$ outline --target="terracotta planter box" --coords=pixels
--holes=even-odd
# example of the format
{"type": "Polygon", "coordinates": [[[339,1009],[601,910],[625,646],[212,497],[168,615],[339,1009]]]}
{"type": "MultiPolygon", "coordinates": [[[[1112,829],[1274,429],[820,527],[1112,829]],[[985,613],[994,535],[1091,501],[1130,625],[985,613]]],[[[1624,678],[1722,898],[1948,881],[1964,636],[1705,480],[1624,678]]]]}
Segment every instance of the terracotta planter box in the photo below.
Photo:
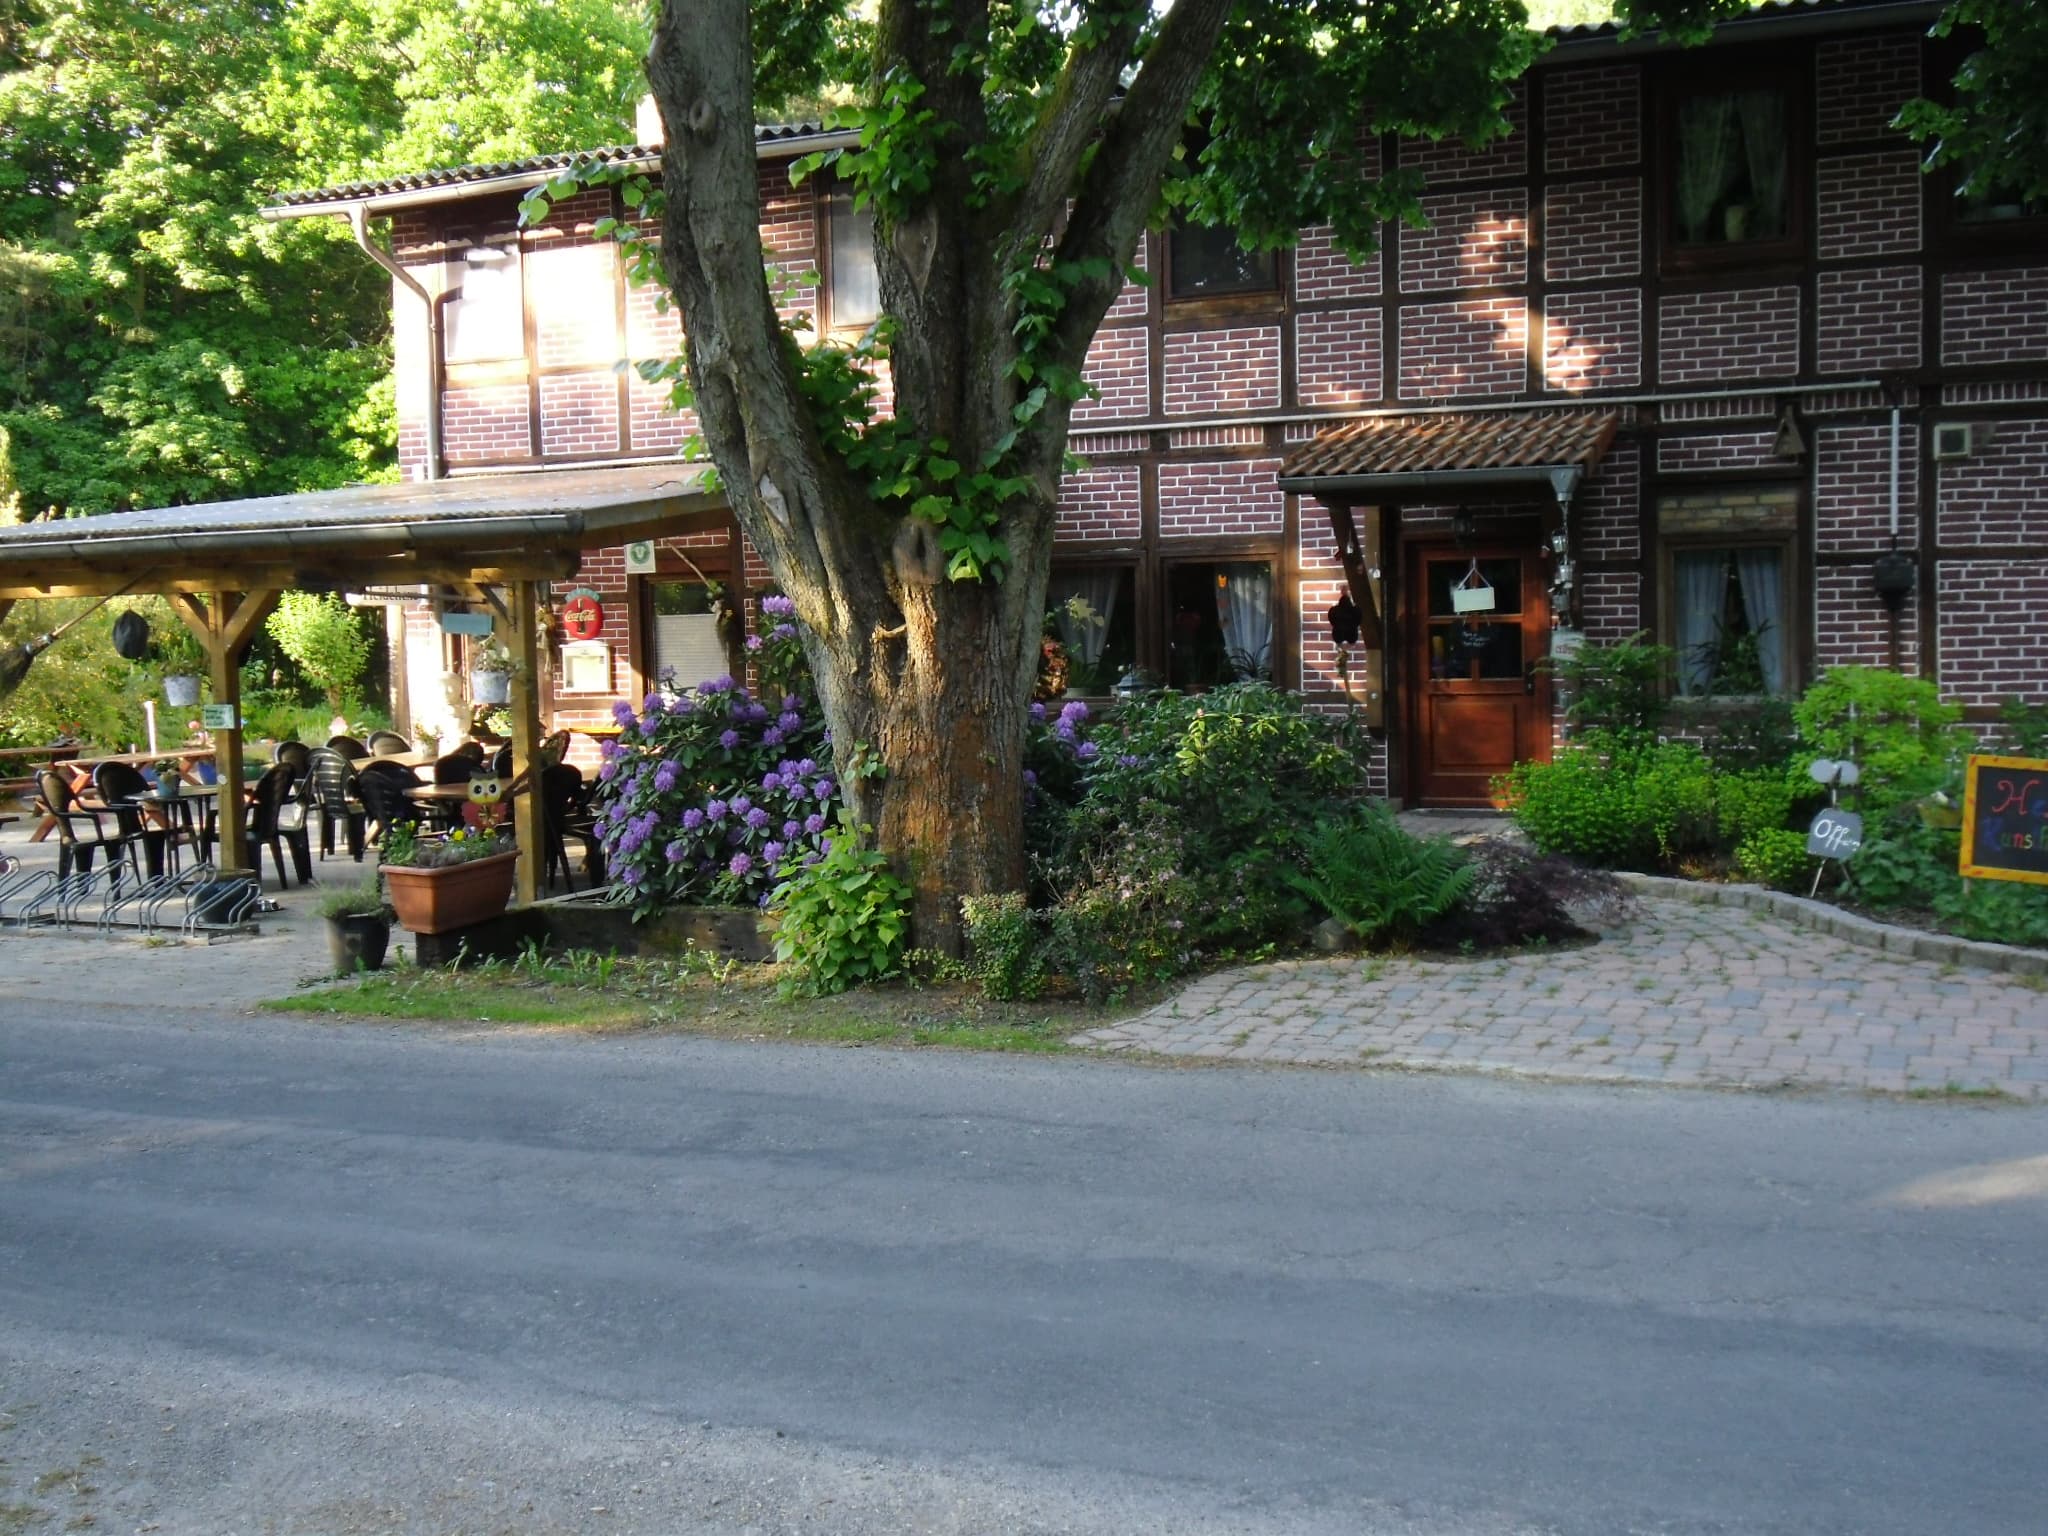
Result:
{"type": "Polygon", "coordinates": [[[384,876],[391,904],[400,926],[413,933],[440,934],[479,923],[503,913],[509,901],[519,851],[513,851],[440,868],[379,865],[379,873],[384,876]]]}

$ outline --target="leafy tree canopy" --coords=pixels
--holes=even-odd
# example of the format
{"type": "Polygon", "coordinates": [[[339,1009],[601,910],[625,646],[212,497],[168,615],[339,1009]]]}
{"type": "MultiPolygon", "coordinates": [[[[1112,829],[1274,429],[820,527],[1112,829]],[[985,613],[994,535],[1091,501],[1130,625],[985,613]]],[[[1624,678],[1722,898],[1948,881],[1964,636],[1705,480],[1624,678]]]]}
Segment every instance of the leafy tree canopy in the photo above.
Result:
{"type": "Polygon", "coordinates": [[[560,0],[539,7],[498,0],[0,0],[0,419],[24,516],[315,489],[391,473],[394,442],[387,279],[354,249],[340,223],[262,221],[259,206],[282,188],[625,137],[647,32],[634,0],[560,0]]]}

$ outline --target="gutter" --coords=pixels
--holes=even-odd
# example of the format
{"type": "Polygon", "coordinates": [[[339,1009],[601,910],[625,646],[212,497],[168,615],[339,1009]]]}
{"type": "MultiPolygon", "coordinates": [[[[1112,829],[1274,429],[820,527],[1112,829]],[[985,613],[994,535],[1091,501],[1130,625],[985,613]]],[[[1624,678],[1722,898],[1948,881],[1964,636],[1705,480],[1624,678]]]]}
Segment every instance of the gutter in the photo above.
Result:
{"type": "Polygon", "coordinates": [[[1680,51],[1713,45],[1735,45],[1754,40],[1780,41],[1884,26],[1913,24],[1923,28],[1947,10],[1947,0],[1875,0],[1867,4],[1842,6],[1800,14],[1781,5],[1719,22],[1707,44],[1683,44],[1656,33],[1622,40],[1613,29],[1594,35],[1563,38],[1535,62],[1535,69],[1557,61],[1578,62],[1593,56],[1603,59],[1680,51]]]}
{"type": "Polygon", "coordinates": [[[421,522],[368,521],[315,523],[286,528],[234,528],[205,533],[183,532],[130,534],[83,538],[9,539],[0,543],[0,565],[11,565],[33,559],[67,558],[88,565],[99,563],[111,552],[125,557],[149,559],[209,553],[229,544],[237,552],[298,554],[313,551],[332,556],[338,538],[352,539],[358,547],[348,553],[467,546],[478,529],[504,535],[514,544],[581,536],[587,520],[581,511],[550,514],[445,518],[421,522]]]}
{"type": "Polygon", "coordinates": [[[425,420],[425,480],[439,480],[444,474],[443,428],[441,404],[444,351],[444,317],[440,301],[423,286],[404,265],[370,239],[367,226],[368,211],[363,203],[354,203],[346,209],[356,244],[393,278],[421,300],[426,309],[429,395],[425,420]]]}

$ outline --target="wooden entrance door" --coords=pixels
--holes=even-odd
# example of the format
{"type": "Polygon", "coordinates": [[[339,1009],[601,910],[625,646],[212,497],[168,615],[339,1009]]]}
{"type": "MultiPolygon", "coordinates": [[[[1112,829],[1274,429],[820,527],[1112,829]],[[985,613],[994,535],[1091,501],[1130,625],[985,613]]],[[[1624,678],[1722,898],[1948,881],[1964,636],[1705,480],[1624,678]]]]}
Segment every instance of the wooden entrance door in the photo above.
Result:
{"type": "Polygon", "coordinates": [[[1489,782],[1517,762],[1550,758],[1550,682],[1534,665],[1547,654],[1549,612],[1542,563],[1534,547],[1411,545],[1406,575],[1409,802],[1424,806],[1481,806],[1493,803],[1489,782]],[[1490,586],[1495,600],[1492,609],[1457,613],[1454,588],[1490,586]]]}

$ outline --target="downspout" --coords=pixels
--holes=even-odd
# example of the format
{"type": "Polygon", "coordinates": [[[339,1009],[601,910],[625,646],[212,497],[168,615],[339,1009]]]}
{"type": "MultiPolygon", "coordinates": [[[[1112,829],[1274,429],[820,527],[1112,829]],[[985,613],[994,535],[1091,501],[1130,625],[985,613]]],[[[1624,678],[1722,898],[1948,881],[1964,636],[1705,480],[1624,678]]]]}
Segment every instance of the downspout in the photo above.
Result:
{"type": "Polygon", "coordinates": [[[1889,432],[1888,550],[1873,565],[1873,590],[1888,611],[1887,649],[1890,669],[1898,672],[1902,664],[1901,620],[1903,607],[1917,584],[1917,561],[1900,550],[1902,455],[1902,397],[1896,388],[1890,388],[1889,432]]]}
{"type": "Polygon", "coordinates": [[[440,303],[403,265],[369,238],[367,205],[360,202],[351,204],[347,210],[355,241],[362,250],[424,304],[427,316],[427,370],[428,396],[425,419],[426,455],[425,478],[431,481],[443,478],[441,397],[443,370],[443,318],[440,303]]]}

